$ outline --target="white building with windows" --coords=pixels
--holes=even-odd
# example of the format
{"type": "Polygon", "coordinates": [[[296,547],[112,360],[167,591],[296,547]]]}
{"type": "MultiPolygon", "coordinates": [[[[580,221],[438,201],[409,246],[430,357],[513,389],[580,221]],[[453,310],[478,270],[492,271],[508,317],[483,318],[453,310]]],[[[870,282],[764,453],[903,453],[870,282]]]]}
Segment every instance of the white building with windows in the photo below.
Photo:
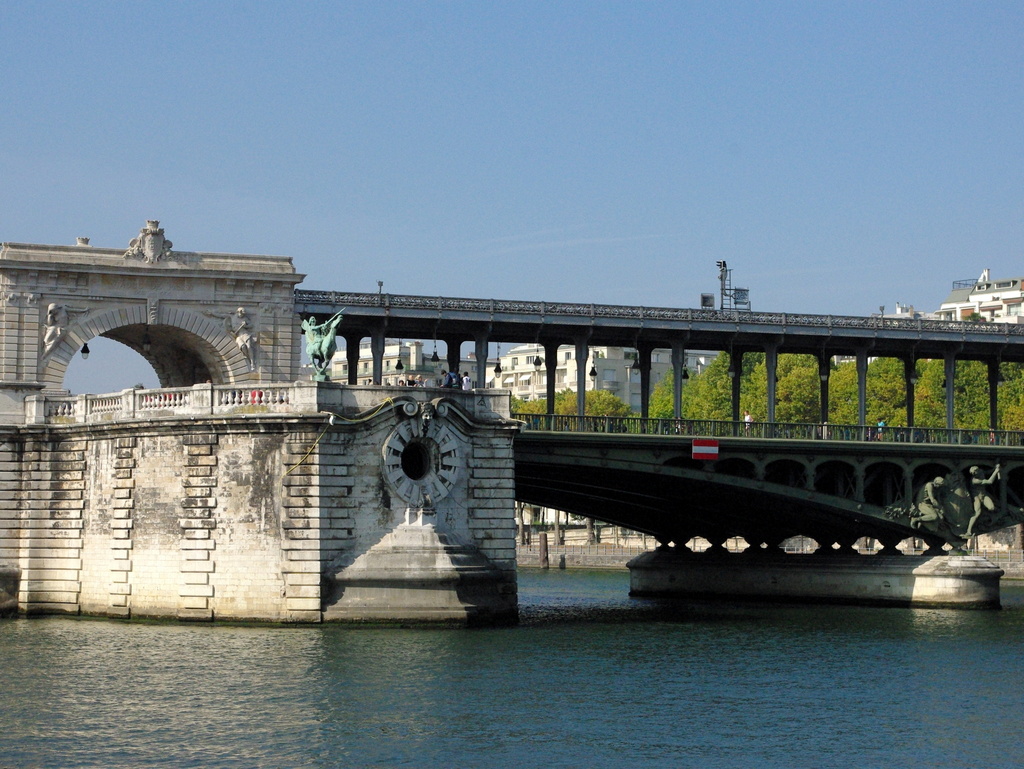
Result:
{"type": "MultiPolygon", "coordinates": [[[[406,341],[388,338],[385,342],[382,364],[382,385],[393,386],[408,384],[411,379],[418,383],[422,378],[424,386],[435,386],[444,364],[424,357],[424,344],[420,341],[406,341]]],[[[373,370],[372,355],[369,340],[360,346],[356,383],[360,385],[372,385],[373,370]]],[[[348,363],[345,349],[341,347],[332,360],[330,374],[332,382],[348,382],[348,363]]]]}
{"type": "Polygon", "coordinates": [[[967,280],[954,282],[951,293],[944,301],[935,315],[936,319],[958,321],[974,319],[991,322],[1012,323],[1023,323],[1022,306],[1024,306],[1024,291],[1022,285],[1024,278],[1016,277],[993,280],[990,275],[990,271],[987,267],[976,281],[967,280]]]}
{"type": "MultiPolygon", "coordinates": [[[[587,361],[577,361],[574,345],[558,347],[555,388],[556,393],[568,389],[575,392],[577,388],[577,370],[581,364],[587,369],[586,390],[606,390],[617,396],[637,412],[641,410],[640,371],[634,367],[637,355],[634,349],[619,347],[591,347],[587,361]]],[[[488,387],[509,389],[513,395],[523,400],[543,399],[547,397],[547,362],[543,360],[544,352],[542,345],[526,344],[514,347],[506,353],[499,354],[500,372],[495,374],[494,367],[488,364],[488,387]]],[[[651,388],[671,370],[671,350],[658,348],[651,355],[651,388]]],[[[685,365],[689,375],[699,374],[717,353],[707,352],[687,351],[685,365]]]]}

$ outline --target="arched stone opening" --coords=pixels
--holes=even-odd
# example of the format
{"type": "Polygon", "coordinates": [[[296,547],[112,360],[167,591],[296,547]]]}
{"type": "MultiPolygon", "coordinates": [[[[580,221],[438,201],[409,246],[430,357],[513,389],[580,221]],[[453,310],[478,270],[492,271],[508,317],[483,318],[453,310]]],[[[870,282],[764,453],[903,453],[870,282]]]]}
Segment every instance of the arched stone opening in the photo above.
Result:
{"type": "Polygon", "coordinates": [[[226,384],[227,367],[218,359],[216,349],[205,340],[186,330],[170,326],[141,326],[136,324],[113,329],[101,335],[126,345],[146,359],[155,370],[161,387],[185,387],[208,382],[215,384],[226,384]]]}
{"type": "Polygon", "coordinates": [[[48,386],[60,389],[71,360],[89,340],[101,336],[123,344],[142,356],[154,369],[161,387],[186,387],[207,382],[214,384],[231,384],[248,372],[248,364],[222,325],[192,313],[182,312],[175,318],[180,325],[146,323],[141,306],[106,311],[67,335],[44,362],[41,380],[48,386]]]}

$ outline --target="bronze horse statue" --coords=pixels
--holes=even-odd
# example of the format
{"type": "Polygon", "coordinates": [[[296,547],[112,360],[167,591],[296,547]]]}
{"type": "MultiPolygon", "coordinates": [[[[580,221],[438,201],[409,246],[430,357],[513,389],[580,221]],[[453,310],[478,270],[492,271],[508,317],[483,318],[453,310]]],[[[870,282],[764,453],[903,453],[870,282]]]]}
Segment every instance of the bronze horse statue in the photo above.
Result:
{"type": "Polygon", "coordinates": [[[336,330],[343,317],[344,312],[340,311],[323,323],[318,324],[313,316],[302,321],[301,327],[304,332],[306,340],[306,353],[310,360],[315,373],[314,377],[315,381],[329,381],[328,371],[332,358],[337,350],[336,341],[336,330]]]}

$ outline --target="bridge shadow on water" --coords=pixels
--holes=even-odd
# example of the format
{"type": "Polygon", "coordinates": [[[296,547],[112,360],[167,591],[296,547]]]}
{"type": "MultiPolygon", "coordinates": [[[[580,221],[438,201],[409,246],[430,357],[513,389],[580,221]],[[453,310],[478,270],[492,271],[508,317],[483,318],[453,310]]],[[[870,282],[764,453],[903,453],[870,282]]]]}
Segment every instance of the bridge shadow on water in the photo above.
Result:
{"type": "Polygon", "coordinates": [[[933,635],[954,634],[963,630],[1001,635],[1009,631],[1024,634],[1024,580],[1003,580],[1001,588],[1001,611],[931,608],[873,607],[732,599],[659,598],[629,597],[629,575],[624,570],[545,570],[532,568],[519,570],[520,628],[534,628],[615,624],[622,626],[676,625],[789,626],[791,631],[801,628],[814,632],[842,633],[856,627],[905,632],[921,631],[933,635]]]}

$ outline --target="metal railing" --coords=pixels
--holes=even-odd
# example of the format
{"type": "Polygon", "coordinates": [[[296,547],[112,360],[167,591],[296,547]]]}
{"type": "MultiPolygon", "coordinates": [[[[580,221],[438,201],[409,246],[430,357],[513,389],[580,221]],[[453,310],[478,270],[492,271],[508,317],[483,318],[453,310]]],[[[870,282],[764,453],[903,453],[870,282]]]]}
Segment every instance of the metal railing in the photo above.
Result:
{"type": "Polygon", "coordinates": [[[373,307],[437,312],[455,311],[497,314],[540,316],[545,318],[588,319],[653,320],[691,322],[721,322],[776,326],[800,326],[832,329],[954,332],[1001,336],[1024,336],[1024,325],[1005,323],[974,323],[916,318],[895,318],[876,316],[842,316],[684,308],[670,308],[574,303],[484,299],[309,290],[295,290],[294,295],[295,304],[321,304],[340,307],[373,307]]]}
{"type": "Polygon", "coordinates": [[[525,429],[538,431],[632,435],[652,435],[721,438],[784,439],[797,440],[957,445],[1024,446],[1024,432],[981,429],[902,427],[804,423],[746,423],[742,421],[657,418],[532,414],[513,413],[512,417],[525,423],[525,429]]]}
{"type": "Polygon", "coordinates": [[[1017,566],[1024,567],[1024,552],[1020,549],[1000,549],[976,548],[969,551],[971,554],[981,556],[998,566],[1017,566]]]}

